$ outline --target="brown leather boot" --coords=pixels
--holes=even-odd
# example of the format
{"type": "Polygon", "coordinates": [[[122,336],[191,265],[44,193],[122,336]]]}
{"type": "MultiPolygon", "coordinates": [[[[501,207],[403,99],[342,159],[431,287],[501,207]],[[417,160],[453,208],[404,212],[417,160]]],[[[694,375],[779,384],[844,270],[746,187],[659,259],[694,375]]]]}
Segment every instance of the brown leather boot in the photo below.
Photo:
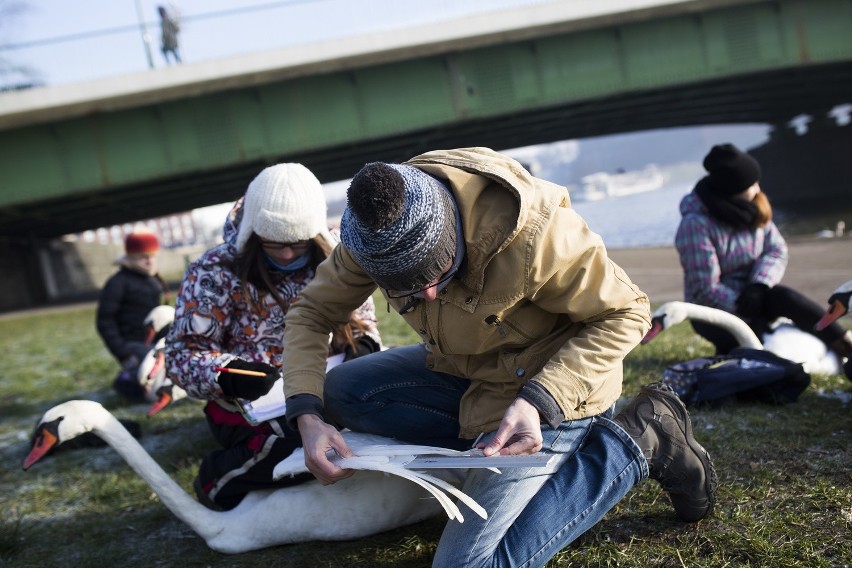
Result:
{"type": "Polygon", "coordinates": [[[678,516],[685,522],[696,522],[712,513],[715,502],[717,479],[709,454],[693,437],[691,421],[684,405],[671,388],[662,383],[656,382],[642,387],[639,394],[624,408],[614,420],[634,439],[648,461],[650,477],[659,481],[667,493],[678,516]]]}

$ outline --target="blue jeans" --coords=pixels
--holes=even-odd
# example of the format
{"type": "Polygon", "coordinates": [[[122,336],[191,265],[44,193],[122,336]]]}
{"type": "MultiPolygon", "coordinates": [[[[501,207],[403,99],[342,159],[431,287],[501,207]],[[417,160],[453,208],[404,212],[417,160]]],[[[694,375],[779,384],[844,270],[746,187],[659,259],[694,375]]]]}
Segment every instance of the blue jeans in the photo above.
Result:
{"type": "MultiPolygon", "coordinates": [[[[487,510],[489,519],[484,520],[472,513],[465,515],[464,523],[448,522],[440,541],[432,566],[540,566],[598,522],[631,488],[648,476],[648,465],[639,448],[626,432],[611,420],[611,410],[601,415],[562,423],[555,429],[542,425],[543,451],[560,455],[548,468],[504,468],[499,475],[482,468],[469,470],[463,490],[487,510]]],[[[351,429],[394,437],[408,442],[459,448],[468,448],[473,440],[458,440],[458,403],[469,382],[463,379],[425,369],[425,347],[416,345],[376,353],[347,362],[329,371],[324,392],[326,410],[330,418],[351,429]]]]}

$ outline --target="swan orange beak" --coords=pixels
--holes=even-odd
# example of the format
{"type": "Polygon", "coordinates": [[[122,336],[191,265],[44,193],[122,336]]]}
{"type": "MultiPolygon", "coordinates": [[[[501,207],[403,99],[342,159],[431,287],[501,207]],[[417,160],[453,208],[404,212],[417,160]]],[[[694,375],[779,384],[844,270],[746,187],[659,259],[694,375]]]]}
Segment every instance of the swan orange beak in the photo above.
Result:
{"type": "Polygon", "coordinates": [[[33,446],[30,452],[23,462],[23,470],[26,470],[43,457],[57,444],[58,438],[46,429],[41,429],[37,435],[33,446]]]}
{"type": "Polygon", "coordinates": [[[152,380],[153,377],[163,369],[164,365],[164,352],[158,352],[155,360],[150,371],[147,376],[148,380],[152,380]]]}
{"type": "Polygon", "coordinates": [[[814,329],[818,331],[822,330],[845,314],[848,310],[844,304],[839,301],[835,300],[830,305],[826,312],[819,321],[815,324],[814,329]]]}
{"type": "Polygon", "coordinates": [[[170,387],[163,387],[157,393],[158,397],[156,403],[155,401],[147,412],[147,417],[151,417],[158,413],[172,402],[173,398],[170,387]]]}
{"type": "Polygon", "coordinates": [[[649,330],[640,342],[642,344],[646,344],[652,340],[663,330],[663,326],[661,321],[656,318],[652,320],[651,328],[649,330]]]}

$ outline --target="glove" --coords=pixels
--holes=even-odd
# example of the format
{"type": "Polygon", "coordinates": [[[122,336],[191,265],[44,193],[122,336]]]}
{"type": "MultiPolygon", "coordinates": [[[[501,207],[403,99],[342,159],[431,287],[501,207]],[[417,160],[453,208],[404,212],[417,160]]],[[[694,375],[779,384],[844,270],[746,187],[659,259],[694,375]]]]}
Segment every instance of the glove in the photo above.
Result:
{"type": "Polygon", "coordinates": [[[379,351],[379,348],[375,341],[366,336],[358,338],[354,341],[355,348],[354,349],[349,345],[346,346],[344,350],[344,362],[358,357],[379,351]]]}
{"type": "Polygon", "coordinates": [[[760,283],[749,283],[742,291],[736,301],[736,309],[738,314],[744,318],[755,318],[762,315],[764,310],[765,295],[769,288],[767,285],[760,283]]]}
{"type": "Polygon", "coordinates": [[[269,364],[258,362],[251,362],[239,359],[234,359],[225,367],[231,369],[253,371],[264,373],[264,376],[253,376],[221,371],[217,380],[225,396],[241,398],[248,400],[255,400],[268,393],[279,377],[279,369],[269,364]]]}

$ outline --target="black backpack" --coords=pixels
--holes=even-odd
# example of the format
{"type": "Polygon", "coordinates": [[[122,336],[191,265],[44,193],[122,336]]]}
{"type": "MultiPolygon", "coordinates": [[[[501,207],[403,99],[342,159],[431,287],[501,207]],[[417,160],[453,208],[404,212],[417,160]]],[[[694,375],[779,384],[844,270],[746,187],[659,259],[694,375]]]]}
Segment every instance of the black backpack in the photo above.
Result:
{"type": "Polygon", "coordinates": [[[742,347],[737,347],[727,354],[693,359],[673,365],[664,370],[661,380],[670,386],[686,405],[718,404],[731,398],[740,400],[782,404],[795,402],[811,381],[810,375],[804,371],[802,365],[780,357],[768,351],[742,347]]]}

